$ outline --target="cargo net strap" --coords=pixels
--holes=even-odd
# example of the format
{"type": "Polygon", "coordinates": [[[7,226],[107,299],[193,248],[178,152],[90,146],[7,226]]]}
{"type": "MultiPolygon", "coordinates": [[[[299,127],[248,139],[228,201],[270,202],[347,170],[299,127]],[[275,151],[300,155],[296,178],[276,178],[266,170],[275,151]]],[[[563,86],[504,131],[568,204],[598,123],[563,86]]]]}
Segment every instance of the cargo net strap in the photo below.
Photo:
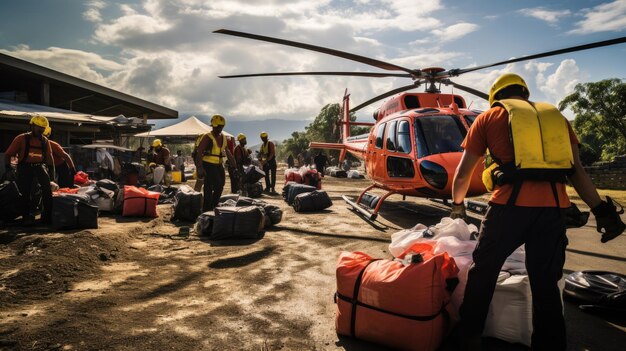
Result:
{"type": "Polygon", "coordinates": [[[123,201],[126,202],[124,201],[135,199],[143,199],[144,201],[144,208],[143,215],[145,216],[147,213],[148,200],[152,200],[157,202],[158,205],[158,199],[145,197],[139,196],[135,196],[137,197],[130,197],[126,198],[126,196],[123,201]]]}
{"type": "Polygon", "coordinates": [[[445,311],[446,303],[444,303],[438,312],[432,315],[426,316],[419,316],[407,315],[382,309],[378,307],[366,304],[358,300],[358,295],[364,273],[368,266],[372,263],[381,259],[374,259],[367,264],[360,272],[355,283],[353,298],[348,297],[337,292],[335,294],[335,303],[337,298],[343,300],[352,304],[351,322],[351,336],[356,338],[356,317],[357,307],[359,306],[374,310],[383,313],[411,320],[420,321],[429,321],[434,319],[445,311]]]}

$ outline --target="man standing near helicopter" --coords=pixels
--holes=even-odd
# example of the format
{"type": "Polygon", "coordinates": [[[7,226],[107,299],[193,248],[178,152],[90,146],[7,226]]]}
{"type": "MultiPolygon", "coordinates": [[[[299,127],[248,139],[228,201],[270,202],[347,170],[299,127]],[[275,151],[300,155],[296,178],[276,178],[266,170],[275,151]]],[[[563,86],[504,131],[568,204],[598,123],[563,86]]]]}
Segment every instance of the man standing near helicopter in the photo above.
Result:
{"type": "Polygon", "coordinates": [[[516,74],[504,74],[495,81],[490,90],[489,101],[491,108],[477,117],[470,129],[462,145],[465,150],[456,171],[452,187],[453,204],[451,218],[465,218],[464,201],[474,169],[487,150],[491,159],[495,161],[492,165],[486,164],[483,180],[488,190],[493,190],[489,209],[481,225],[478,245],[473,254],[474,261],[469,271],[463,304],[460,310],[461,321],[459,327],[462,349],[477,350],[481,349],[481,336],[499,272],[505,260],[517,247],[524,244],[526,251],[526,266],[530,281],[533,300],[533,333],[530,347],[534,350],[566,350],[565,324],[560,293],[557,283],[562,277],[567,243],[566,228],[562,210],[571,205],[565,189],[565,183],[568,178],[581,198],[592,210],[596,218],[598,231],[602,233],[601,242],[606,242],[620,235],[626,229],[610,197],[603,201],[582,166],[579,157],[578,140],[564,116],[552,104],[529,102],[529,90],[524,80],[516,74]]]}

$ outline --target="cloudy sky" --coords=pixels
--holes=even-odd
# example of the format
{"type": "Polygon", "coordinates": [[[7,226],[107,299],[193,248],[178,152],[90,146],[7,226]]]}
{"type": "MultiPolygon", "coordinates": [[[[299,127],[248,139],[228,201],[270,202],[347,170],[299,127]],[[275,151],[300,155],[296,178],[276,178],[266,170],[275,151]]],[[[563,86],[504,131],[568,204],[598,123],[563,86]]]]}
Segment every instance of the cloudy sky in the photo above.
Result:
{"type": "MultiPolygon", "coordinates": [[[[626,36],[626,0],[499,1],[451,0],[152,0],[89,1],[69,0],[0,0],[0,52],[42,65],[176,109],[182,116],[220,113],[237,120],[255,120],[278,118],[300,120],[313,118],[325,104],[339,102],[345,88],[351,91],[352,106],[391,89],[411,83],[408,78],[317,77],[290,77],[219,79],[218,75],[247,73],[303,71],[381,71],[373,67],[322,54],[279,45],[211,33],[217,29],[224,28],[315,44],[374,58],[410,68],[437,66],[447,68],[464,68],[586,43],[626,36]]],[[[555,103],[573,90],[574,84],[616,77],[626,79],[626,43],[616,46],[558,56],[469,73],[455,79],[459,83],[487,92],[492,81],[503,72],[515,72],[523,75],[531,86],[531,98],[555,103]]],[[[473,108],[486,108],[486,101],[456,90],[464,96],[473,108]]],[[[372,108],[362,110],[359,119],[370,121],[372,108]]]]}

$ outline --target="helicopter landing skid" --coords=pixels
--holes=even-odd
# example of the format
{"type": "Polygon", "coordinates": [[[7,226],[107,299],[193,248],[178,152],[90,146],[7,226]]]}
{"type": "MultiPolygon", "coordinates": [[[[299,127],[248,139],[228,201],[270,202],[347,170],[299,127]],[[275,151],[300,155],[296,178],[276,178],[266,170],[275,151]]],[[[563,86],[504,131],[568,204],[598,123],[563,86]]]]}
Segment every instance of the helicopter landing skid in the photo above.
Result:
{"type": "MultiPolygon", "coordinates": [[[[489,205],[485,203],[471,200],[465,200],[466,208],[469,211],[478,214],[483,215],[485,214],[487,210],[489,205]]],[[[446,206],[450,207],[452,206],[450,202],[448,200],[444,199],[432,199],[431,197],[430,201],[440,203],[446,206]]]]}
{"type": "Polygon", "coordinates": [[[356,202],[351,200],[345,195],[342,196],[345,202],[351,206],[355,210],[364,216],[371,221],[375,221],[378,215],[379,210],[383,203],[386,198],[397,193],[393,191],[388,192],[379,199],[375,207],[372,212],[363,207],[359,204],[361,199],[366,192],[377,186],[373,185],[365,189],[357,199],[356,202]]]}

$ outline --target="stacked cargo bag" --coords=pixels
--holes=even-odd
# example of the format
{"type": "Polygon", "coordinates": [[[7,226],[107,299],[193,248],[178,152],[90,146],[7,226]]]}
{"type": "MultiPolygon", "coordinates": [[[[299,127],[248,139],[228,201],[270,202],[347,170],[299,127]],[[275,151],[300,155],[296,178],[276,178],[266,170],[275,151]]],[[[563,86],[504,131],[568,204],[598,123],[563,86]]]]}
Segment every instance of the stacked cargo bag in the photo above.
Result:
{"type": "Polygon", "coordinates": [[[160,195],[160,193],[147,190],[143,188],[138,188],[134,186],[124,186],[124,194],[122,216],[149,217],[158,217],[157,206],[160,195]]]}
{"type": "Polygon", "coordinates": [[[623,317],[626,312],[626,275],[615,272],[601,271],[578,271],[570,274],[565,278],[564,291],[564,296],[572,299],[581,304],[580,308],[587,311],[606,312],[614,313],[617,316],[623,317]]]}
{"type": "Polygon", "coordinates": [[[293,205],[296,196],[300,194],[305,193],[311,192],[316,190],[317,189],[313,186],[302,184],[294,184],[289,187],[287,199],[286,200],[289,205],[293,205]]]}
{"type": "Polygon", "coordinates": [[[282,196],[285,201],[287,201],[288,197],[289,190],[292,185],[295,184],[299,184],[297,183],[292,181],[288,181],[284,186],[282,190],[282,196]]]}
{"type": "Polygon", "coordinates": [[[239,199],[240,195],[238,194],[228,194],[226,195],[222,195],[220,198],[219,203],[224,202],[228,200],[234,200],[235,202],[239,199]]]}
{"type": "Polygon", "coordinates": [[[347,178],[354,179],[362,179],[365,177],[357,170],[350,170],[348,171],[347,172],[347,178]]]}
{"type": "Polygon", "coordinates": [[[329,173],[330,173],[330,176],[340,178],[347,178],[347,172],[343,170],[336,167],[332,169],[331,169],[329,173]]]}
{"type": "Polygon", "coordinates": [[[263,208],[265,212],[265,228],[267,228],[277,224],[281,222],[282,220],[283,212],[279,207],[274,205],[267,204],[263,206],[263,208]]]}
{"type": "Polygon", "coordinates": [[[265,172],[260,168],[256,166],[252,165],[248,166],[244,166],[244,170],[243,181],[246,184],[252,184],[257,182],[263,178],[265,177],[265,172]]]}
{"type": "Polygon", "coordinates": [[[17,186],[16,182],[10,181],[4,181],[0,186],[0,220],[6,220],[4,221],[12,220],[20,216],[17,204],[19,203],[21,195],[17,186]]]}
{"type": "Polygon", "coordinates": [[[336,305],[336,332],[340,334],[380,344],[394,349],[431,351],[438,349],[451,326],[449,313],[450,305],[450,290],[456,280],[458,270],[453,259],[445,253],[433,255],[433,245],[424,243],[418,254],[414,254],[409,262],[405,263],[384,259],[377,260],[361,252],[343,252],[339,258],[336,271],[337,282],[336,305]]]}
{"type": "Polygon", "coordinates": [[[56,229],[98,229],[98,207],[91,204],[89,195],[71,194],[59,194],[53,196],[52,211],[52,226],[56,229]]]}
{"type": "Polygon", "coordinates": [[[244,189],[249,197],[254,198],[258,198],[262,196],[263,190],[263,184],[260,182],[256,182],[254,183],[250,183],[244,184],[244,189]]]}
{"type": "Polygon", "coordinates": [[[298,169],[294,168],[290,168],[292,169],[287,169],[285,172],[285,185],[289,182],[302,183],[303,181],[301,174],[299,173],[298,169]]]}
{"type": "Polygon", "coordinates": [[[174,197],[173,211],[172,220],[191,221],[195,221],[202,212],[203,194],[195,191],[191,187],[184,185],[177,190],[179,190],[174,197]]]}
{"type": "Polygon", "coordinates": [[[332,201],[329,196],[325,191],[319,190],[314,191],[305,193],[298,194],[295,198],[293,204],[294,210],[297,212],[306,212],[319,211],[323,210],[332,206],[332,201]]]}
{"type": "Polygon", "coordinates": [[[208,237],[211,235],[214,218],[215,216],[214,211],[209,211],[202,213],[197,217],[196,222],[194,228],[197,235],[202,236],[208,237]]]}
{"type": "Polygon", "coordinates": [[[318,190],[322,188],[322,183],[321,176],[316,169],[307,169],[302,176],[303,178],[303,184],[309,185],[314,187],[318,190]]]}
{"type": "Polygon", "coordinates": [[[265,214],[262,208],[255,206],[247,206],[245,207],[216,207],[214,212],[215,216],[213,220],[212,229],[209,239],[214,240],[249,239],[260,239],[264,234],[263,227],[264,229],[265,214]]]}

